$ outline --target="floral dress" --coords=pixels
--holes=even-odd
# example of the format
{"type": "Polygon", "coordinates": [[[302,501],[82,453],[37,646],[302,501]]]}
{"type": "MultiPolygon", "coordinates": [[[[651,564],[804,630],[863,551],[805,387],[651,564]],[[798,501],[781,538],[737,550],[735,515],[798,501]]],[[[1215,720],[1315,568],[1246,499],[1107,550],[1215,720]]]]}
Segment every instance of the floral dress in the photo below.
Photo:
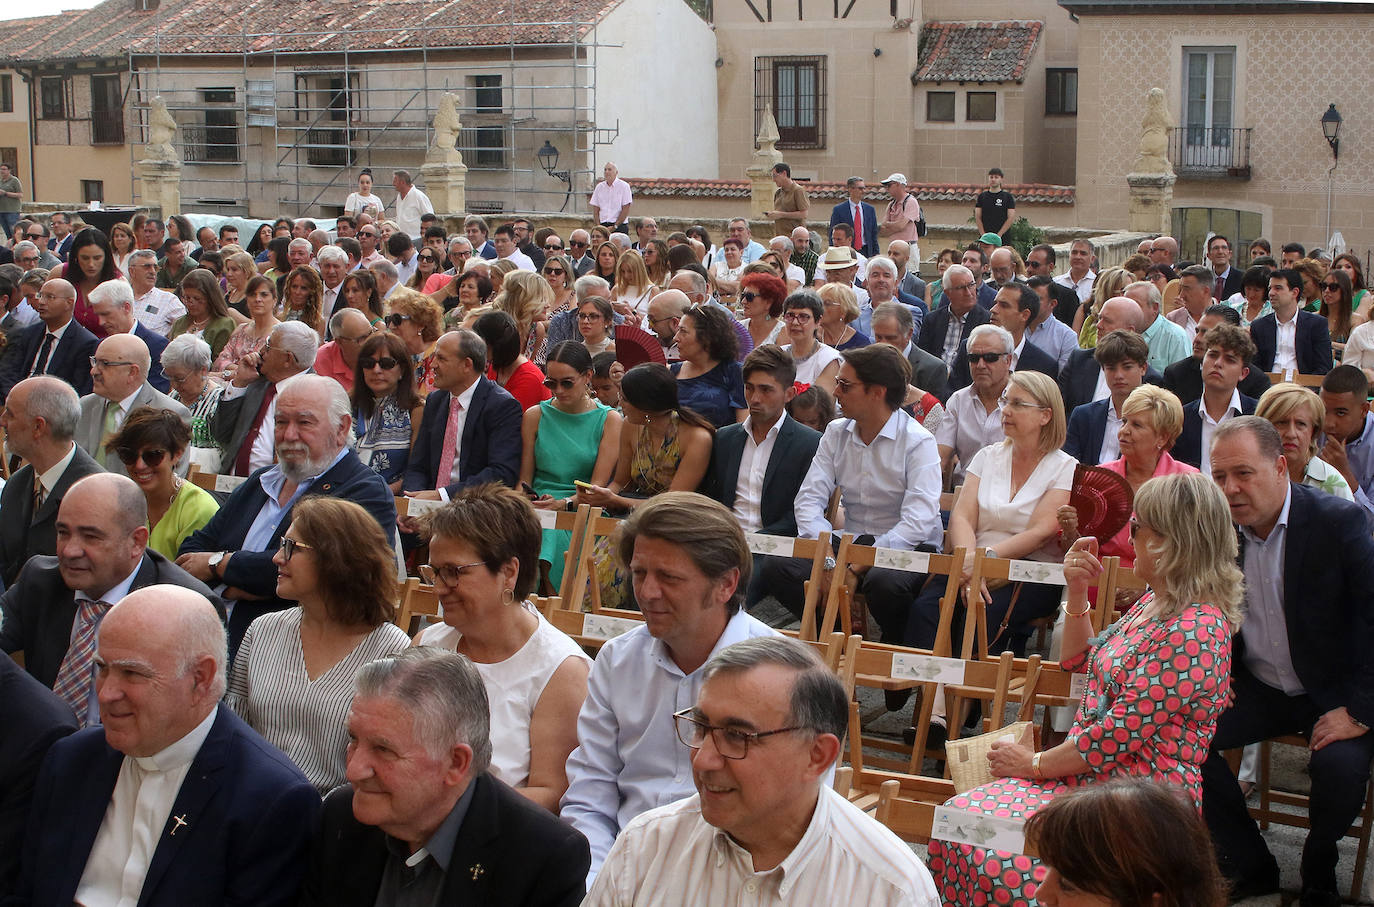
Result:
{"type": "MultiPolygon", "coordinates": [[[[1172,619],[1127,626],[1154,598],[1150,592],[1120,621],[1108,629],[1087,655],[1063,662],[1064,669],[1079,671],[1087,662],[1088,682],[1067,741],[1074,744],[1090,769],[1083,774],[1043,781],[1004,777],[957,796],[948,802],[952,808],[1023,820],[1061,793],[1075,786],[1138,776],[1185,790],[1200,811],[1201,771],[1220,716],[1230,701],[1231,627],[1217,606],[1193,604],[1172,619]]],[[[1034,894],[1046,872],[1036,858],[934,839],[929,846],[929,868],[945,903],[971,907],[983,905],[1036,905],[1034,894]]]]}
{"type": "Polygon", "coordinates": [[[411,414],[399,405],[394,395],[388,395],[377,401],[371,418],[365,418],[360,411],[355,411],[354,432],[357,454],[365,464],[389,483],[401,478],[407,466],[412,437],[411,414]]]}

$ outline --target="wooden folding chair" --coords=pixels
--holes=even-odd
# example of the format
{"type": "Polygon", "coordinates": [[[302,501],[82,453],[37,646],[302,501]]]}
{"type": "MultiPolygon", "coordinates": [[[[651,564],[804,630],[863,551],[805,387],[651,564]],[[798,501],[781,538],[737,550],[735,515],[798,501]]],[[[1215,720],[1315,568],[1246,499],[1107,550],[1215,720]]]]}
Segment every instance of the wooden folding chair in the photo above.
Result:
{"type": "Polygon", "coordinates": [[[1293,383],[1304,387],[1317,388],[1321,386],[1324,376],[1299,373],[1293,370],[1286,370],[1282,372],[1271,372],[1266,374],[1272,385],[1283,383],[1293,383]]]}
{"type": "Polygon", "coordinates": [[[440,610],[439,600],[433,586],[424,584],[418,578],[410,577],[404,583],[399,585],[399,602],[394,623],[412,637],[418,630],[418,626],[411,625],[423,617],[438,617],[440,610]]]}
{"type": "Polygon", "coordinates": [[[642,612],[617,609],[603,609],[598,612],[575,611],[562,608],[556,608],[546,612],[546,617],[552,625],[567,635],[593,655],[608,641],[643,624],[642,612]]]}
{"type": "Polygon", "coordinates": [[[202,472],[198,466],[194,464],[190,466],[187,478],[195,485],[213,494],[221,501],[246,481],[246,477],[202,472]]]}

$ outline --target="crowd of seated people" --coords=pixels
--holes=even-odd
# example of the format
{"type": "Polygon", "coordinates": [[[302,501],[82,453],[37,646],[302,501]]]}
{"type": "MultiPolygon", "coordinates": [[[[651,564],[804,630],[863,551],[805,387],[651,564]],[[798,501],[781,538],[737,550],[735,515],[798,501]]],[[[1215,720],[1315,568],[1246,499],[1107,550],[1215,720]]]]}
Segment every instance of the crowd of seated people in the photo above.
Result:
{"type": "MultiPolygon", "coordinates": [[[[1253,246],[1248,270],[1233,269],[1230,239],[1209,236],[1204,263],[1183,262],[1173,237],[1150,239],[1120,267],[1100,268],[1091,241],[1075,240],[1063,275],[1047,245],[1026,256],[991,241],[940,252],[940,279],[915,285],[915,235],[861,252],[852,221],[833,223],[829,248],[803,225],[762,244],[738,218],[717,247],[702,227],[660,238],[653,218],[608,215],[622,195],[609,165],[595,222],[567,233],[469,215],[451,236],[403,170],[394,174],[398,216],[389,220],[366,171],[334,237],[306,219],[263,224],[243,246],[234,227],[195,229],[180,215],[103,231],[65,218],[52,269],[0,264],[0,390],[10,478],[0,495],[0,647],[23,661],[0,656],[0,789],[16,792],[0,815],[0,903],[412,903],[414,898],[501,903],[649,903],[669,885],[694,904],[755,886],[826,885],[827,896],[883,903],[969,903],[991,883],[1016,903],[1077,887],[1122,904],[1112,873],[1074,863],[1074,842],[1096,813],[1140,816],[1139,848],[1169,849],[1147,826],[1168,811],[1137,778],[1183,790],[1205,852],[1187,880],[1120,857],[1151,894],[1208,888],[1194,903],[1277,890],[1278,866],[1245,810],[1244,787],[1221,753],[1296,732],[1311,739],[1311,825],[1301,867],[1302,904],[1335,903],[1337,844],[1362,806],[1374,748],[1367,604],[1374,593],[1374,428],[1369,294],[1358,257],[1303,250],[1285,267],[1253,246]],[[1026,654],[1035,626],[1050,624],[1055,657],[1089,679],[1066,738],[1042,750],[998,742],[987,757],[994,781],[956,797],[955,808],[1029,819],[1042,859],[937,839],[924,861],[828,786],[848,721],[847,695],[820,661],[750,613],[770,598],[801,619],[811,562],[751,552],[746,534],[808,538],[845,532],[860,546],[932,553],[962,549],[952,647],[969,609],[981,610],[989,652],[1026,654]],[[638,609],[644,623],[589,656],[531,602],[562,587],[571,536],[540,517],[586,504],[622,521],[590,548],[589,593],[600,606],[638,609]],[[1098,539],[1070,500],[1084,466],[1115,473],[1133,495],[1127,525],[1098,539]],[[1108,555],[1149,584],[1100,637],[1086,619],[1108,555]],[[977,556],[1064,564],[1064,584],[972,582],[977,556]],[[409,574],[433,586],[442,612],[412,640],[395,625],[397,584],[409,574]],[[209,492],[187,476],[192,469],[236,479],[209,492]]],[[[946,584],[911,570],[832,564],[852,590],[858,631],[895,646],[934,648],[946,584]]],[[[914,199],[894,173],[886,220],[914,228],[914,199]]],[[[927,740],[950,734],[941,687],[927,740]]],[[[5,251],[30,253],[29,220],[5,251]]],[[[906,708],[909,691],[892,690],[888,710],[906,708]]]]}

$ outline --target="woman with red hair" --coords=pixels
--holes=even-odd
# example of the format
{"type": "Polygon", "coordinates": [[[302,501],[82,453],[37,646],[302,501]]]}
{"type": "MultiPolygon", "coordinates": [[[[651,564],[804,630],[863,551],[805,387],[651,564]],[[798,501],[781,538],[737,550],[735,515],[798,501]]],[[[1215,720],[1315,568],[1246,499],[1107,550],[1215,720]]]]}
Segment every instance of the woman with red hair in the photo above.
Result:
{"type": "Polygon", "coordinates": [[[754,272],[743,276],[739,296],[744,318],[741,323],[747,327],[754,341],[754,348],[767,343],[777,343],[783,326],[781,318],[787,287],[783,279],[772,274],[754,272]]]}

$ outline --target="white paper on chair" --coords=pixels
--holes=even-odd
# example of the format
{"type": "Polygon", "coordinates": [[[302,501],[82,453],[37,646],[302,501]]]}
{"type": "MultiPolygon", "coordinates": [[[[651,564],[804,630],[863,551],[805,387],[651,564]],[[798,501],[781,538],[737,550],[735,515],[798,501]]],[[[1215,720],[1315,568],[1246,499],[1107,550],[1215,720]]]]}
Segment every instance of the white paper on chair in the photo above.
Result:
{"type": "Polygon", "coordinates": [[[1081,698],[1086,690],[1088,678],[1087,673],[1074,673],[1071,677],[1069,697],[1076,699],[1081,698]]]}
{"type": "Polygon", "coordinates": [[[1029,582],[1041,584],[1064,585],[1065,581],[1062,564],[1057,564],[1037,561],[1013,560],[1008,564],[1008,580],[1015,582],[1029,582]]]}
{"type": "Polygon", "coordinates": [[[934,810],[931,838],[965,844],[1018,854],[1025,850],[1024,820],[996,817],[985,814],[956,809],[948,806],[940,806],[934,810]]]}
{"type": "Polygon", "coordinates": [[[445,502],[441,500],[434,500],[414,498],[409,498],[407,505],[407,515],[412,518],[421,516],[431,511],[444,506],[445,502]]]}
{"type": "Polygon", "coordinates": [[[626,618],[619,618],[589,613],[584,616],[583,636],[594,639],[609,640],[642,625],[642,621],[626,618]]]}
{"type": "Polygon", "coordinates": [[[895,678],[947,684],[964,684],[966,663],[961,659],[948,658],[908,653],[893,653],[891,676],[895,678]]]}
{"type": "Polygon", "coordinates": [[[557,511],[540,509],[536,509],[537,516],[541,529],[556,529],[557,511]]]}
{"type": "Polygon", "coordinates": [[[220,474],[216,476],[214,486],[214,491],[221,493],[231,493],[246,481],[247,477],[220,474]]]}
{"type": "Polygon", "coordinates": [[[875,552],[874,567],[892,569],[915,573],[929,573],[930,557],[928,553],[907,550],[886,548],[878,548],[875,552]]]}
{"type": "Polygon", "coordinates": [[[748,549],[753,554],[787,556],[791,556],[794,540],[790,538],[756,533],[745,533],[748,549]]]}

